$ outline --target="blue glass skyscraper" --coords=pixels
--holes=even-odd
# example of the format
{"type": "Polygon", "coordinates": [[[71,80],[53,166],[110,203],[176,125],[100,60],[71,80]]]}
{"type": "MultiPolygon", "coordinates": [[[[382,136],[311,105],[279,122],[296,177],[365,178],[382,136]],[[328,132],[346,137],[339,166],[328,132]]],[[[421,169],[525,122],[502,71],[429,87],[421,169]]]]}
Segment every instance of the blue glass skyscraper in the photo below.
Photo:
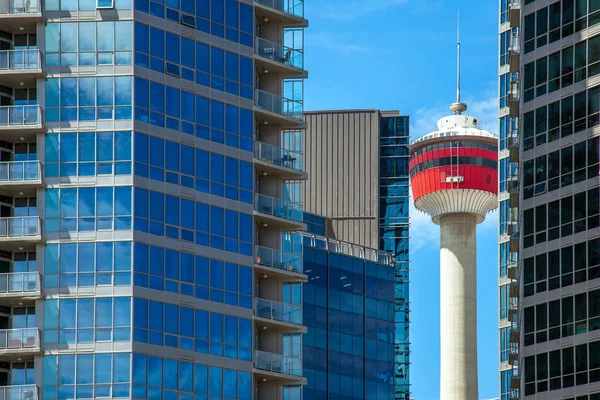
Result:
{"type": "Polygon", "coordinates": [[[308,76],[303,66],[304,1],[256,0],[0,0],[0,343],[0,397],[15,399],[279,399],[300,400],[305,379],[302,375],[302,304],[284,304],[287,283],[306,281],[297,231],[303,229],[302,205],[294,197],[304,179],[301,144],[303,80],[308,76]]]}

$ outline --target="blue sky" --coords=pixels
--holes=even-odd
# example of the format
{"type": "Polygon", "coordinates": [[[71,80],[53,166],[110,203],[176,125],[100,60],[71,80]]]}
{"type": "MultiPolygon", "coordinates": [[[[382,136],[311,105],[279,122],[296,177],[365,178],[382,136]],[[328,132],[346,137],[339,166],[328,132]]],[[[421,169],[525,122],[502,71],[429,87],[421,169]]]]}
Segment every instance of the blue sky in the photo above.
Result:
{"type": "MultiPolygon", "coordinates": [[[[393,109],[411,117],[411,135],[414,139],[435,129],[437,119],[449,114],[448,105],[455,100],[456,52],[456,9],[461,8],[462,64],[462,98],[469,106],[468,114],[479,117],[483,128],[497,134],[497,2],[475,0],[306,0],[306,17],[311,21],[305,36],[305,57],[309,78],[305,85],[305,110],[360,108],[393,109]]],[[[411,380],[414,400],[439,399],[439,228],[412,207],[411,248],[411,332],[412,352],[411,380]]],[[[498,398],[498,346],[497,331],[498,309],[497,280],[497,212],[478,227],[478,305],[479,389],[480,399],[498,398]]]]}

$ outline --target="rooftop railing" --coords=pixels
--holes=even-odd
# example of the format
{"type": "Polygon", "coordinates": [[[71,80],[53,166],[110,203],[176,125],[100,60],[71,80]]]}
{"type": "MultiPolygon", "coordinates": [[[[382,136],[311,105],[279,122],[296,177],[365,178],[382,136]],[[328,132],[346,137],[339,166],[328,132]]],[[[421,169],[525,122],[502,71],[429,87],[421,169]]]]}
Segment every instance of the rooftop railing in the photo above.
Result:
{"type": "Polygon", "coordinates": [[[256,3],[266,6],[287,14],[302,18],[304,17],[304,0],[255,0],[256,3]]]}
{"type": "Polygon", "coordinates": [[[5,182],[15,183],[20,182],[37,181],[41,180],[41,163],[37,160],[32,160],[30,161],[16,161],[0,162],[0,185],[5,182]]]}
{"type": "Polygon", "coordinates": [[[39,0],[0,0],[0,16],[4,14],[37,14],[41,13],[41,9],[39,0]]]}
{"type": "Polygon", "coordinates": [[[39,398],[38,393],[38,387],[35,385],[13,385],[9,386],[0,386],[0,400],[36,400],[39,398]]]}
{"type": "Polygon", "coordinates": [[[353,244],[322,236],[303,232],[303,244],[308,246],[322,249],[363,259],[381,264],[392,266],[394,265],[394,258],[390,253],[353,244]]]}
{"type": "Polygon", "coordinates": [[[41,281],[39,272],[14,272],[12,273],[4,273],[0,274],[0,295],[26,294],[39,292],[41,287],[41,281]]]}
{"type": "Polygon", "coordinates": [[[4,127],[9,126],[13,127],[35,125],[41,125],[41,110],[39,105],[19,105],[15,106],[0,106],[0,127],[4,127]]]}
{"type": "Polygon", "coordinates": [[[257,38],[256,41],[255,52],[258,56],[269,59],[278,63],[300,69],[304,69],[304,64],[303,51],[290,48],[280,44],[261,38],[257,38]]]}
{"type": "Polygon", "coordinates": [[[266,111],[281,115],[285,117],[302,121],[303,119],[303,106],[302,102],[286,98],[261,90],[256,89],[255,106],[266,111]]]}
{"type": "Polygon", "coordinates": [[[269,248],[258,246],[256,246],[255,253],[255,260],[257,264],[266,266],[282,270],[299,273],[303,273],[303,262],[301,254],[289,253],[269,248]]]}
{"type": "Polygon", "coordinates": [[[278,166],[292,169],[303,172],[303,153],[282,148],[261,142],[257,141],[255,143],[255,158],[261,160],[265,161],[278,166]]]}
{"type": "Polygon", "coordinates": [[[268,319],[280,321],[295,324],[302,325],[303,321],[302,316],[302,307],[298,305],[287,304],[281,303],[259,298],[256,298],[256,316],[268,319]]]}
{"type": "Polygon", "coordinates": [[[0,50],[0,73],[5,70],[34,70],[41,69],[41,54],[39,49],[19,49],[15,50],[0,50]]]}
{"type": "Polygon", "coordinates": [[[20,329],[10,329],[0,330],[0,351],[35,349],[40,347],[40,333],[38,328],[24,328],[20,329]]]}
{"type": "Polygon", "coordinates": [[[3,238],[26,237],[30,237],[39,236],[41,232],[40,225],[41,225],[39,216],[30,216],[26,217],[6,217],[0,218],[0,240],[3,238]]]}
{"type": "Polygon", "coordinates": [[[303,372],[302,369],[302,359],[299,357],[293,357],[256,350],[255,353],[255,368],[276,373],[301,377],[303,372]]]}
{"type": "Polygon", "coordinates": [[[271,215],[277,217],[302,223],[303,219],[303,207],[299,204],[290,202],[267,196],[260,194],[256,194],[255,206],[255,210],[261,213],[271,215]]]}

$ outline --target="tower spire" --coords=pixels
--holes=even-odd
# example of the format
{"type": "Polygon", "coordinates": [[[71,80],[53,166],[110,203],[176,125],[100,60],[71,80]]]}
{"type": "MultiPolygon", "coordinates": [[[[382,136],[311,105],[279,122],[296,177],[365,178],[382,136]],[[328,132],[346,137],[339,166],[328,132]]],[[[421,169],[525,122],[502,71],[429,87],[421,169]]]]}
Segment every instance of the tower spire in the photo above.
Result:
{"type": "Polygon", "coordinates": [[[458,115],[467,110],[467,105],[461,102],[460,94],[461,76],[461,57],[460,50],[461,52],[460,31],[460,10],[457,10],[457,97],[455,103],[451,104],[450,109],[453,112],[458,115]]]}

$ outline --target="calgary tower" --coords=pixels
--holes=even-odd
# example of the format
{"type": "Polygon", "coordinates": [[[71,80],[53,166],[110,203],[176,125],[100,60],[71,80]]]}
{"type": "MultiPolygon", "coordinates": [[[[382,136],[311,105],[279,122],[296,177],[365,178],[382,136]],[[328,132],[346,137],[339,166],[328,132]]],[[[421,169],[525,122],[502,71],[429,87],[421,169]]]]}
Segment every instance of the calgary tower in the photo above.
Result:
{"type": "Polygon", "coordinates": [[[437,123],[439,129],[418,139],[411,144],[410,176],[415,207],[431,216],[433,222],[440,226],[440,341],[441,357],[440,400],[478,400],[477,352],[477,298],[476,275],[476,226],[483,221],[488,213],[497,208],[498,178],[497,166],[498,160],[498,141],[495,135],[478,128],[478,119],[463,114],[468,106],[460,101],[460,39],[458,45],[458,78],[457,101],[449,107],[454,114],[440,119],[437,123]]]}

